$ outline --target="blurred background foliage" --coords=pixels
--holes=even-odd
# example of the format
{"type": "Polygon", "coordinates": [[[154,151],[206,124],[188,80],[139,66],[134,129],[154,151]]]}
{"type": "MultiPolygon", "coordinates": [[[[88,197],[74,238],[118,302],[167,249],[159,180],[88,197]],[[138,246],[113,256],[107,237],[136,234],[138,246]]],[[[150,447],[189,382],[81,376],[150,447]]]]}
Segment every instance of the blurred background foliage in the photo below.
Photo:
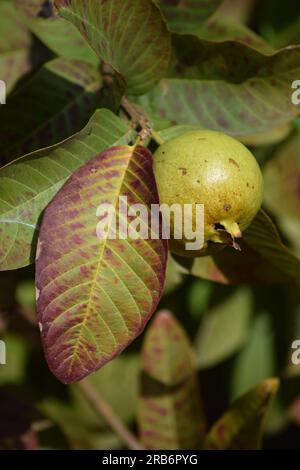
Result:
{"type": "MultiPolygon", "coordinates": [[[[278,376],[281,382],[280,390],[267,415],[263,445],[267,449],[300,447],[300,368],[291,364],[292,342],[300,337],[300,301],[299,284],[257,284],[227,285],[209,280],[190,275],[174,259],[170,257],[165,292],[159,308],[171,310],[188,335],[194,347],[205,412],[209,427],[239,397],[269,377],[278,376]]],[[[5,341],[7,348],[7,366],[0,366],[0,447],[5,448],[119,449],[124,445],[119,438],[96,413],[76,385],[66,386],[59,383],[48,370],[43,356],[35,311],[34,267],[28,267],[20,270],[0,273],[0,338],[5,341]]],[[[300,121],[296,119],[283,129],[277,129],[272,136],[252,136],[247,142],[262,165],[266,184],[265,208],[276,222],[283,240],[295,255],[300,255],[300,121]]],[[[9,92],[13,89],[13,101],[18,102],[18,91],[23,87],[28,87],[28,81],[37,71],[47,79],[43,64],[63,49],[67,59],[73,59],[72,33],[78,39],[76,46],[88,64],[94,64],[98,61],[85,42],[81,42],[70,24],[70,36],[64,32],[52,34],[53,23],[46,30],[42,25],[43,18],[47,17],[48,2],[41,3],[32,1],[27,12],[29,17],[39,11],[39,19],[30,30],[19,26],[16,35],[9,35],[11,42],[0,41],[0,70],[6,54],[18,55],[18,67],[9,77],[9,92]],[[18,50],[18,39],[26,50],[18,50]],[[32,60],[28,61],[28,44],[32,60]]],[[[221,6],[222,15],[237,23],[240,29],[245,24],[275,48],[300,43],[300,3],[293,0],[228,1],[221,6]]],[[[125,352],[90,378],[94,386],[115,412],[133,431],[137,430],[137,417],[142,338],[138,338],[125,352]]],[[[0,36],[4,37],[9,19],[3,16],[0,20],[0,36]]],[[[98,89],[92,89],[92,99],[97,99],[98,89]]],[[[82,128],[82,120],[75,124],[75,128],[82,128]]],[[[57,113],[55,107],[48,112],[57,113]]],[[[241,271],[240,280],[246,278],[241,271]]],[[[15,109],[10,118],[15,119],[15,109]]]]}

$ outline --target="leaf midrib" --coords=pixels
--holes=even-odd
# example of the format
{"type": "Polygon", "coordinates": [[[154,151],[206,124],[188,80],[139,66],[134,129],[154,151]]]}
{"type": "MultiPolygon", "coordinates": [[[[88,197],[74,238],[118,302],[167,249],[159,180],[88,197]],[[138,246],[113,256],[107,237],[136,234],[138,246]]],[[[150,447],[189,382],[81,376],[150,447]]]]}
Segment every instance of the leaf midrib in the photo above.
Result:
{"type": "MultiPolygon", "coordinates": [[[[112,219],[111,220],[107,231],[107,235],[101,246],[98,259],[97,265],[94,276],[92,280],[89,297],[87,302],[87,306],[85,309],[84,318],[80,325],[79,330],[73,351],[68,369],[68,375],[70,376],[72,372],[75,360],[77,359],[78,350],[81,343],[81,338],[83,329],[91,315],[92,311],[91,307],[93,294],[95,290],[98,278],[102,268],[103,268],[103,259],[106,248],[107,247],[108,237],[111,229],[112,219]]],[[[115,211],[117,207],[118,199],[122,189],[131,160],[135,150],[134,145],[133,147],[127,146],[128,153],[131,152],[131,156],[128,155],[128,161],[126,166],[124,169],[123,177],[120,179],[120,183],[115,199],[113,206],[115,211]]]]}

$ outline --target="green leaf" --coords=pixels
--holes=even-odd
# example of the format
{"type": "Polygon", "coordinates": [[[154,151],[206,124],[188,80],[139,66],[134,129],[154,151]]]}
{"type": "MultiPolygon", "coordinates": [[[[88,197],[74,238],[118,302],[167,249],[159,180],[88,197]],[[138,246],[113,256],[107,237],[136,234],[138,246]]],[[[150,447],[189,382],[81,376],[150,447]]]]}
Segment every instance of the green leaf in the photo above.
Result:
{"type": "Polygon", "coordinates": [[[275,374],[276,372],[275,343],[274,330],[270,316],[264,312],[258,312],[253,321],[250,331],[248,342],[236,357],[233,366],[231,381],[231,386],[230,395],[232,401],[236,399],[258,383],[275,374]]]}
{"type": "Polygon", "coordinates": [[[194,318],[199,319],[208,308],[209,304],[213,291],[213,284],[207,281],[195,279],[189,290],[188,295],[188,302],[189,310],[191,314],[194,318]]]}
{"type": "Polygon", "coordinates": [[[221,131],[234,136],[246,136],[250,134],[265,132],[288,123],[299,114],[299,108],[292,103],[291,98],[292,92],[291,85],[300,75],[300,47],[296,46],[290,47],[271,54],[263,54],[239,42],[229,41],[219,43],[201,40],[196,36],[188,35],[182,36],[174,36],[175,58],[168,78],[163,79],[157,86],[144,95],[134,99],[147,113],[157,129],[162,123],[166,127],[173,125],[189,125],[221,131]]]}
{"type": "Polygon", "coordinates": [[[282,242],[276,228],[270,218],[261,209],[250,226],[243,234],[243,238],[239,243],[242,251],[237,251],[228,246],[214,255],[190,260],[184,258],[176,257],[177,262],[186,268],[186,272],[198,277],[224,284],[261,283],[275,284],[280,283],[294,282],[299,280],[300,276],[300,261],[282,242]]]}
{"type": "Polygon", "coordinates": [[[223,0],[187,0],[183,1],[179,0],[159,0],[158,2],[161,6],[162,10],[167,18],[170,29],[175,32],[182,33],[190,33],[198,30],[200,24],[207,20],[208,17],[212,15],[221,4],[223,0]]]}
{"type": "Polygon", "coordinates": [[[169,256],[168,259],[166,274],[166,279],[164,291],[164,295],[170,294],[173,291],[181,284],[184,272],[184,269],[177,263],[176,262],[172,256],[169,256]]]}
{"type": "Polygon", "coordinates": [[[251,314],[251,296],[249,290],[245,288],[241,288],[207,312],[204,317],[196,337],[195,347],[197,355],[197,365],[201,368],[206,368],[214,366],[220,362],[227,359],[244,345],[247,339],[249,330],[249,321],[251,314]]]}
{"type": "Polygon", "coordinates": [[[216,14],[195,31],[198,37],[211,41],[221,42],[228,41],[235,41],[249,46],[263,53],[271,53],[274,49],[259,36],[246,26],[244,24],[230,20],[228,17],[224,16],[223,12],[217,12],[216,14]]]}
{"type": "Polygon", "coordinates": [[[248,146],[263,147],[274,145],[282,141],[292,132],[293,126],[291,122],[285,124],[278,127],[273,128],[267,131],[254,134],[249,134],[246,136],[242,136],[238,139],[243,143],[248,146]]]}
{"type": "Polygon", "coordinates": [[[53,373],[64,383],[76,382],[98,369],[118,354],[141,333],[153,313],[162,294],[164,284],[167,253],[167,244],[165,240],[156,239],[159,234],[154,227],[148,227],[148,215],[151,205],[159,203],[152,165],[152,155],[146,148],[137,146],[116,146],[99,153],[95,152],[94,157],[80,169],[76,170],[45,210],[39,237],[36,266],[37,308],[46,358],[53,373]],[[138,218],[140,227],[137,231],[137,238],[130,235],[120,237],[119,223],[131,226],[132,216],[123,212],[119,205],[119,197],[127,197],[126,203],[130,207],[134,204],[143,204],[148,211],[138,218]],[[99,232],[97,213],[100,206],[108,203],[114,208],[117,220],[105,218],[105,227],[99,232]],[[140,231],[142,226],[146,227],[146,240],[140,231]]]}
{"type": "Polygon", "coordinates": [[[59,58],[48,63],[23,87],[9,99],[6,105],[0,108],[1,129],[0,134],[0,158],[5,162],[40,148],[52,145],[79,131],[85,125],[95,109],[99,99],[99,92],[101,85],[101,77],[96,67],[77,61],[69,61],[59,58]]]}
{"type": "Polygon", "coordinates": [[[6,270],[19,268],[34,262],[37,232],[41,215],[45,208],[70,175],[78,168],[98,153],[110,146],[129,142],[133,136],[129,123],[126,123],[107,110],[98,110],[83,130],[60,144],[32,153],[13,162],[0,170],[0,232],[2,242],[0,252],[0,270],[6,270]]]}
{"type": "Polygon", "coordinates": [[[24,25],[20,16],[12,4],[8,1],[4,1],[0,3],[0,35],[2,39],[0,45],[0,79],[6,83],[7,92],[11,91],[19,79],[25,74],[30,71],[31,67],[30,53],[31,39],[28,28],[24,25]]]}
{"type": "MultiPolygon", "coordinates": [[[[139,359],[138,354],[123,354],[116,358],[99,371],[92,375],[89,379],[94,388],[122,421],[130,424],[135,418],[138,395],[139,359]]],[[[71,385],[71,393],[74,404],[84,423],[90,427],[99,425],[100,422],[103,427],[107,425],[105,421],[101,416],[95,415],[94,409],[78,387],[75,385],[71,385]]]]}
{"type": "Polygon", "coordinates": [[[6,365],[0,365],[0,386],[21,384],[25,382],[26,376],[26,370],[29,353],[29,349],[23,337],[18,335],[14,333],[8,333],[2,334],[1,332],[1,340],[5,342],[6,350],[6,365]]]}
{"type": "Polygon", "coordinates": [[[50,19],[36,18],[29,23],[28,25],[31,31],[52,51],[59,56],[68,59],[78,60],[95,65],[99,64],[99,59],[95,53],[81,35],[74,25],[62,18],[58,17],[54,17],[50,19]]]}
{"type": "Polygon", "coordinates": [[[156,316],[147,332],[144,342],[142,356],[142,379],[138,418],[140,435],[143,445],[148,449],[162,450],[175,449],[193,449],[199,447],[205,431],[205,423],[197,380],[194,352],[187,336],[172,314],[166,311],[161,311],[156,316]]]}
{"type": "Polygon", "coordinates": [[[177,126],[173,126],[165,128],[158,132],[158,133],[160,137],[163,141],[167,141],[179,136],[187,132],[200,129],[199,127],[193,126],[184,125],[181,125],[177,126]]]}
{"type": "Polygon", "coordinates": [[[255,251],[249,248],[242,240],[239,244],[242,252],[238,252],[231,248],[226,248],[214,255],[195,259],[187,263],[187,259],[176,257],[177,261],[184,266],[187,274],[189,273],[196,277],[213,281],[222,284],[230,284],[259,283],[276,284],[290,281],[291,280],[255,251]]]}
{"type": "Polygon", "coordinates": [[[300,258],[295,257],[292,253],[282,242],[276,228],[269,217],[263,210],[260,210],[252,223],[245,233],[244,239],[247,244],[254,249],[264,258],[273,265],[275,269],[279,270],[288,278],[292,281],[300,281],[300,258]]]}
{"type": "MultiPolygon", "coordinates": [[[[235,358],[231,366],[231,373],[229,395],[231,401],[235,400],[250,389],[267,378],[277,373],[276,346],[276,341],[273,321],[271,315],[263,311],[258,311],[254,317],[249,333],[248,340],[244,347],[235,358]]],[[[276,397],[271,405],[268,413],[266,417],[265,427],[267,432],[276,432],[285,424],[287,417],[283,410],[283,405],[281,402],[280,397],[276,397]]]]}
{"type": "Polygon", "coordinates": [[[272,38],[272,43],[273,43],[275,47],[279,48],[287,46],[291,44],[299,44],[300,40],[300,16],[298,12],[298,17],[294,20],[292,24],[288,25],[287,27],[280,31],[273,31],[272,38]]]}
{"type": "MultiPolygon", "coordinates": [[[[84,418],[78,409],[74,404],[67,404],[52,398],[46,398],[39,404],[39,408],[42,412],[45,415],[62,430],[68,441],[68,447],[74,450],[116,450],[121,448],[122,444],[118,438],[113,432],[99,424],[91,426],[86,424],[84,418]]],[[[55,447],[55,450],[59,449],[66,450],[66,445],[61,436],[58,435],[58,441],[55,447]]],[[[95,421],[97,421],[97,416],[94,416],[95,421]]]]}
{"type": "Polygon", "coordinates": [[[36,304],[35,295],[35,284],[33,279],[24,279],[26,280],[19,281],[16,287],[16,294],[15,292],[16,299],[19,304],[25,310],[35,310],[35,302],[36,304]]]}
{"type": "Polygon", "coordinates": [[[168,66],[171,48],[170,43],[170,36],[163,18],[158,7],[150,0],[112,0],[108,2],[104,0],[97,1],[93,0],[86,2],[82,0],[56,0],[56,5],[61,15],[75,25],[93,48],[100,58],[113,67],[113,69],[123,76],[127,84],[128,92],[135,94],[142,94],[152,88],[164,75],[168,66]]]}
{"type": "Polygon", "coordinates": [[[299,239],[300,221],[299,183],[300,173],[300,135],[297,134],[288,141],[278,148],[275,154],[264,167],[265,195],[264,199],[267,206],[277,218],[279,224],[284,233],[291,241],[298,254],[300,255],[300,243],[299,239]]]}
{"type": "Polygon", "coordinates": [[[262,435],[264,418],[273,397],[276,393],[279,386],[279,382],[277,378],[270,378],[258,385],[249,392],[237,400],[226,413],[222,416],[212,428],[206,438],[204,445],[204,449],[215,450],[256,450],[261,448],[262,435]]]}

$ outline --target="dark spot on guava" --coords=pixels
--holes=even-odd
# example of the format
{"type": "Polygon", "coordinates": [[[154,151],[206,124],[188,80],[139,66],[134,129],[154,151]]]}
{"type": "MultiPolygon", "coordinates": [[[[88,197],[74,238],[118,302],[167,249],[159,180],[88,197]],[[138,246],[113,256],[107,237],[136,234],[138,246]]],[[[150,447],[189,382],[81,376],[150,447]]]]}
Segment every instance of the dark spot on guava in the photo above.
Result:
{"type": "Polygon", "coordinates": [[[229,158],[229,162],[234,165],[238,168],[240,168],[238,163],[233,158],[229,158]]]}
{"type": "Polygon", "coordinates": [[[226,212],[230,211],[231,207],[231,205],[230,204],[226,204],[224,205],[224,209],[226,212]]]}
{"type": "Polygon", "coordinates": [[[249,187],[249,183],[247,181],[247,187],[249,187]]]}
{"type": "Polygon", "coordinates": [[[225,228],[222,224],[218,223],[217,222],[214,226],[214,229],[217,230],[225,230],[225,228]]]}
{"type": "Polygon", "coordinates": [[[187,173],[187,169],[182,167],[181,167],[177,169],[181,170],[183,176],[185,176],[187,173]]]}
{"type": "Polygon", "coordinates": [[[195,181],[199,184],[200,184],[200,180],[195,181]]]}

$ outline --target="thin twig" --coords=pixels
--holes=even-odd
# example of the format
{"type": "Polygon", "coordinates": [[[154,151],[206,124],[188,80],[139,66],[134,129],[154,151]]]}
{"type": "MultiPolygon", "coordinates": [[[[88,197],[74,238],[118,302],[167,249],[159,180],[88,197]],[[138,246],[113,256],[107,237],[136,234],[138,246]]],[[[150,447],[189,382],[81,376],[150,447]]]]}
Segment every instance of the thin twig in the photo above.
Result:
{"type": "Polygon", "coordinates": [[[109,426],[113,429],[123,442],[127,445],[129,449],[134,450],[142,450],[143,448],[136,438],[128,429],[122,422],[112,409],[103,399],[95,389],[91,383],[86,379],[78,383],[78,385],[85,396],[93,406],[98,413],[102,416],[109,426]]]}
{"type": "Polygon", "coordinates": [[[139,137],[142,143],[146,141],[147,139],[151,137],[152,133],[152,128],[151,124],[146,116],[143,111],[133,104],[124,96],[121,101],[121,107],[127,115],[131,120],[132,124],[137,130],[139,133],[139,137]]]}

